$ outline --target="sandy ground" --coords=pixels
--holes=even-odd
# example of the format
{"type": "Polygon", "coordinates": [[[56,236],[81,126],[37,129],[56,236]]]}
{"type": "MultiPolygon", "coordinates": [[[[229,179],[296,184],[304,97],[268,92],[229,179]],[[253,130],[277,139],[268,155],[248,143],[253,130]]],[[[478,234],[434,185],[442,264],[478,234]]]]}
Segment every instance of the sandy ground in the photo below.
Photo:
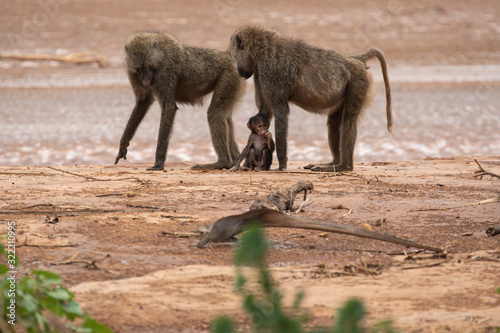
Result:
{"type": "MultiPolygon", "coordinates": [[[[499,196],[498,181],[485,176],[481,181],[472,177],[478,168],[471,156],[407,162],[360,163],[355,166],[355,171],[341,175],[314,173],[301,169],[302,163],[291,163],[288,172],[261,172],[195,171],[190,169],[191,163],[168,163],[164,172],[145,172],[146,165],[29,167],[1,167],[0,220],[4,234],[7,220],[17,221],[17,251],[24,269],[49,269],[60,273],[79,301],[92,315],[118,332],[204,332],[215,316],[223,313],[238,316],[241,327],[246,327],[240,301],[233,291],[234,268],[232,264],[233,243],[216,244],[210,248],[197,249],[198,228],[225,216],[246,212],[253,201],[281,188],[286,188],[301,180],[314,183],[313,196],[299,216],[339,222],[357,226],[368,224],[375,231],[387,233],[432,246],[446,248],[448,255],[442,259],[397,245],[342,235],[294,229],[268,229],[271,246],[268,260],[275,278],[285,295],[285,303],[291,305],[293,295],[301,289],[307,294],[303,306],[311,315],[310,326],[324,326],[330,324],[335,310],[350,297],[359,297],[367,303],[369,324],[390,317],[397,327],[409,332],[494,332],[493,327],[500,327],[500,296],[494,293],[500,285],[500,236],[487,237],[485,229],[500,224],[500,202],[458,207],[499,196]],[[375,265],[369,271],[345,269],[346,264],[361,267],[375,265]],[[352,214],[341,217],[349,211],[333,208],[339,205],[352,209],[352,214]]],[[[482,155],[479,160],[487,170],[500,174],[500,158],[482,155]]]]}
{"type": "MultiPolygon", "coordinates": [[[[268,230],[272,247],[267,259],[289,305],[296,292],[302,289],[306,295],[303,305],[311,314],[310,327],[329,326],[336,309],[351,296],[365,300],[370,324],[389,317],[405,332],[494,332],[500,325],[500,296],[494,292],[500,285],[500,236],[487,237],[484,230],[500,223],[500,202],[459,207],[499,196],[499,180],[473,178],[476,166],[473,154],[487,170],[500,174],[498,118],[500,79],[500,4],[499,0],[472,1],[423,1],[391,0],[330,2],[317,0],[305,1],[174,0],[108,1],[17,0],[0,2],[0,46],[1,52],[59,54],[88,51],[108,58],[110,67],[12,60],[0,60],[0,234],[5,234],[7,221],[15,221],[17,228],[17,252],[24,270],[47,269],[59,272],[78,300],[91,315],[118,332],[205,332],[216,314],[236,315],[242,328],[248,328],[238,297],[233,292],[232,242],[197,249],[198,228],[225,216],[243,212],[257,199],[302,180],[312,181],[315,188],[310,203],[297,215],[358,226],[369,224],[372,229],[448,250],[445,259],[395,245],[348,236],[300,230],[268,230]],[[385,109],[378,63],[371,65],[379,96],[360,127],[355,172],[340,175],[312,173],[302,169],[303,162],[329,158],[323,119],[316,120],[297,109],[290,130],[291,163],[287,172],[231,173],[224,171],[194,171],[189,168],[200,160],[214,160],[203,107],[179,116],[165,172],[146,172],[153,160],[158,108],[146,119],[130,149],[129,161],[112,167],[120,136],[134,103],[123,68],[123,42],[132,32],[149,29],[167,31],[186,44],[225,50],[232,31],[245,23],[262,23],[316,45],[348,53],[358,52],[373,45],[383,49],[390,65],[395,117],[395,135],[388,136],[382,116],[385,109]],[[340,204],[353,210],[347,217],[348,210],[333,209],[340,204]],[[361,268],[373,264],[367,275],[361,268]],[[455,156],[423,159],[427,156],[455,156]]],[[[239,142],[246,140],[245,120],[255,112],[250,81],[237,120],[239,142]]]]}

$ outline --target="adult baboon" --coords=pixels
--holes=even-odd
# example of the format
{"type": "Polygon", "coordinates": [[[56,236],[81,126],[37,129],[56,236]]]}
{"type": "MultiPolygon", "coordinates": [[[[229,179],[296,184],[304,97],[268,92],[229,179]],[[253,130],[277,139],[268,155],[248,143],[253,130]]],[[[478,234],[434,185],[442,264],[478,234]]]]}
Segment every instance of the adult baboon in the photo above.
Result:
{"type": "Polygon", "coordinates": [[[367,70],[366,61],[372,58],[378,58],[381,64],[385,84],[387,104],[386,114],[387,120],[387,128],[391,133],[392,122],[390,89],[385,59],[381,51],[375,48],[359,54],[347,56],[332,50],[327,50],[308,45],[302,40],[284,36],[276,31],[256,25],[247,25],[236,30],[230,38],[230,52],[241,76],[248,79],[253,75],[255,83],[255,100],[260,112],[269,117],[275,116],[276,149],[280,170],[286,169],[287,161],[287,138],[289,107],[288,103],[291,102],[310,112],[328,115],[328,141],[333,158],[333,162],[325,164],[312,164],[305,167],[317,171],[346,171],[353,170],[353,155],[357,132],[358,121],[364,109],[370,105],[373,96],[371,75],[367,70]]]}
{"type": "Polygon", "coordinates": [[[156,97],[161,107],[161,118],[154,166],[147,170],[163,170],[175,115],[178,108],[176,102],[183,104],[201,105],[206,95],[213,91],[213,95],[207,114],[213,145],[219,160],[214,163],[194,166],[194,168],[220,169],[230,167],[240,154],[235,138],[232,118],[233,108],[243,93],[244,83],[234,68],[229,52],[225,52],[183,45],[167,34],[158,32],[143,32],[132,35],[125,44],[125,51],[128,76],[136,98],[136,104],[121,138],[119,152],[115,160],[116,165],[121,158],[126,159],[127,148],[144,116],[156,97]]]}

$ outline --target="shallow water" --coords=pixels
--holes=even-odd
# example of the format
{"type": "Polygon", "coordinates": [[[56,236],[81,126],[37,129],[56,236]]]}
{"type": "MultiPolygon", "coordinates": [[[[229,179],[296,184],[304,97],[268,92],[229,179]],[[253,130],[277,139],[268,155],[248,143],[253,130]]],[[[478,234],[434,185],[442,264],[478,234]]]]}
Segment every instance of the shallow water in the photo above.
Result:
{"type": "MultiPolygon", "coordinates": [[[[88,73],[74,73],[69,70],[50,75],[43,71],[0,80],[0,142],[0,165],[108,164],[112,164],[117,153],[120,138],[134,103],[133,96],[122,69],[107,70],[89,69],[88,73]]],[[[500,98],[499,71],[497,67],[488,68],[479,66],[463,67],[441,72],[428,67],[410,69],[405,67],[391,71],[394,121],[393,134],[386,132],[385,96],[377,69],[373,69],[378,94],[372,106],[361,120],[355,152],[355,161],[408,160],[455,155],[500,155],[500,98]]],[[[166,161],[214,161],[216,157],[211,145],[205,107],[180,106],[174,125],[174,130],[166,161]]],[[[331,159],[327,141],[326,118],[306,112],[292,105],[290,119],[289,142],[289,161],[326,161],[331,159]]],[[[153,163],[158,129],[159,108],[157,102],[145,118],[129,148],[128,162],[153,163]]],[[[235,114],[236,131],[239,144],[242,148],[248,136],[247,119],[257,111],[253,99],[253,83],[249,80],[246,93],[235,114]]]]}

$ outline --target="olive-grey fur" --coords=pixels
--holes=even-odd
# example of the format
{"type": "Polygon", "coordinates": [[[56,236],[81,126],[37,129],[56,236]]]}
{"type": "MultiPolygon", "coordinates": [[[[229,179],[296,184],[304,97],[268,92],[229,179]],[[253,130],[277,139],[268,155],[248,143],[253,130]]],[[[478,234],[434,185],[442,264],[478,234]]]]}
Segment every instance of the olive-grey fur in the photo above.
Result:
{"type": "Polygon", "coordinates": [[[332,50],[328,50],[309,45],[302,40],[285,36],[274,30],[257,25],[246,25],[236,30],[230,38],[230,52],[241,76],[248,79],[253,75],[255,84],[255,100],[260,113],[265,114],[270,119],[275,115],[275,130],[276,150],[280,171],[287,168],[287,139],[289,108],[288,102],[291,102],[310,112],[328,115],[328,139],[333,161],[326,164],[312,164],[305,167],[317,171],[353,171],[353,155],[357,132],[358,122],[364,110],[370,105],[374,95],[371,75],[365,62],[373,57],[380,60],[386,89],[387,106],[386,113],[388,130],[391,131],[392,125],[391,98],[385,58],[380,50],[372,48],[363,53],[348,56],[332,50]]]}
{"type": "Polygon", "coordinates": [[[125,54],[128,76],[136,98],[136,103],[120,141],[120,148],[114,164],[122,158],[126,159],[127,148],[144,116],[156,98],[161,106],[161,118],[154,166],[147,170],[163,170],[176,112],[178,108],[176,102],[181,104],[202,105],[207,94],[213,92],[207,115],[213,145],[219,160],[214,163],[194,166],[194,168],[220,169],[230,167],[239,155],[239,150],[236,142],[232,117],[234,107],[243,94],[245,82],[240,78],[233,65],[229,52],[182,45],[170,35],[160,32],[142,32],[131,35],[125,43],[125,54]]]}

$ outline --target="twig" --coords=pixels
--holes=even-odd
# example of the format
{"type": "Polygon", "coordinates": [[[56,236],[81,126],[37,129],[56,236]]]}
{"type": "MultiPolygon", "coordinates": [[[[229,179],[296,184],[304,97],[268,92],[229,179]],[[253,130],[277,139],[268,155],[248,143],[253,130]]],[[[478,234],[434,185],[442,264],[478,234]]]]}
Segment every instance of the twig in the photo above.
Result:
{"type": "Polygon", "coordinates": [[[346,213],[340,216],[340,218],[342,218],[351,214],[353,210],[352,209],[348,209],[350,210],[346,213]]]}
{"type": "Polygon", "coordinates": [[[301,211],[304,206],[308,203],[312,196],[312,192],[311,192],[307,199],[301,203],[297,210],[294,212],[297,214],[301,211]]]}
{"type": "Polygon", "coordinates": [[[78,209],[62,211],[52,211],[46,210],[42,211],[32,210],[0,210],[0,215],[12,215],[35,214],[51,214],[56,213],[59,215],[80,214],[107,213],[115,213],[119,212],[124,213],[147,212],[155,212],[168,211],[165,209],[151,207],[150,209],[112,209],[108,210],[102,209],[78,209]]]}
{"type": "Polygon", "coordinates": [[[200,237],[200,233],[188,232],[174,232],[162,231],[159,233],[163,236],[168,236],[176,238],[183,238],[200,237]]]}
{"type": "Polygon", "coordinates": [[[45,166],[50,169],[51,169],[78,177],[84,178],[88,180],[99,181],[119,181],[133,179],[131,180],[136,180],[140,182],[141,182],[141,180],[135,177],[131,177],[115,179],[107,178],[108,179],[103,179],[95,178],[90,176],[82,175],[63,170],[53,167],[49,166],[45,166]]]}
{"type": "Polygon", "coordinates": [[[123,196],[123,193],[111,193],[107,194],[104,194],[96,195],[96,197],[102,197],[117,196],[123,196]]]}
{"type": "Polygon", "coordinates": [[[479,170],[475,171],[474,174],[475,174],[474,177],[481,177],[478,179],[482,179],[482,177],[487,175],[493,177],[499,178],[500,180],[500,175],[487,171],[481,166],[477,160],[478,159],[474,159],[479,168],[479,170]]]}
{"type": "Polygon", "coordinates": [[[425,268],[438,266],[442,264],[442,262],[435,262],[437,263],[433,263],[425,265],[417,265],[402,267],[399,268],[402,270],[407,270],[412,269],[425,268]]]}
{"type": "Polygon", "coordinates": [[[59,245],[54,245],[46,244],[48,245],[43,245],[29,244],[26,243],[22,244],[16,245],[16,248],[25,247],[53,247],[57,248],[64,247],[75,247],[79,246],[79,244],[75,244],[59,245]]]}
{"type": "Polygon", "coordinates": [[[79,254],[81,252],[76,252],[75,254],[71,256],[68,260],[62,262],[54,263],[49,263],[52,265],[60,265],[69,264],[73,262],[79,254]]]}
{"type": "Polygon", "coordinates": [[[478,205],[489,203],[500,202],[500,196],[498,196],[489,199],[473,203],[457,206],[441,208],[417,209],[419,210],[410,210],[410,212],[427,211],[436,211],[452,209],[478,205]]]}

